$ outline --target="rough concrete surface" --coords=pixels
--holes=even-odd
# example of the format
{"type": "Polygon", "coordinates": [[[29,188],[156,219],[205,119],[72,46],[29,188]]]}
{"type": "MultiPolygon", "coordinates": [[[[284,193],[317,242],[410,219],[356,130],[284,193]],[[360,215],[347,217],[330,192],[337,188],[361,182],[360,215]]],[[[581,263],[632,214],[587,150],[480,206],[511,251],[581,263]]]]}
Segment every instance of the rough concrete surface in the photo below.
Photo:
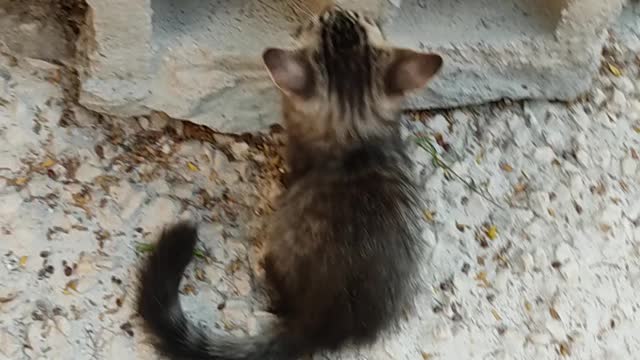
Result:
{"type": "MultiPolygon", "coordinates": [[[[596,82],[583,98],[568,104],[543,101],[510,102],[439,112],[410,113],[403,122],[408,141],[423,137],[434,146],[435,154],[415,145],[412,156],[424,185],[425,216],[431,223],[422,233],[431,250],[424,262],[424,290],[401,333],[389,334],[372,348],[346,350],[341,354],[318,354],[315,359],[474,360],[636,359],[640,349],[640,154],[640,15],[639,8],[609,34],[596,82]],[[449,166],[434,162],[434,154],[449,166]]],[[[189,268],[183,282],[182,300],[193,319],[211,328],[236,334],[254,333],[272,319],[252,275],[260,239],[259,224],[271,210],[271,201],[282,189],[278,179],[283,169],[277,152],[283,139],[280,133],[238,138],[217,135],[193,125],[158,115],[123,118],[97,115],[69,102],[65,69],[45,61],[0,55],[0,225],[0,359],[159,359],[134,312],[138,267],[161,227],[183,216],[201,221],[202,254],[189,268]]]]}
{"type": "MultiPolygon", "coordinates": [[[[172,117],[190,120],[224,132],[258,131],[277,121],[277,96],[261,63],[260,55],[265,46],[288,46],[293,26],[331,1],[325,0],[268,1],[258,0],[222,1],[200,0],[179,1],[159,0],[89,0],[90,10],[84,36],[91,45],[87,50],[90,65],[84,67],[80,102],[91,109],[115,115],[126,116],[147,114],[152,110],[165,111],[172,117]],[[119,15],[125,5],[129,11],[123,16],[119,15]]],[[[367,11],[380,19],[383,31],[393,43],[417,49],[436,51],[446,57],[442,74],[432,87],[417,95],[406,105],[410,108],[439,108],[483,103],[492,100],[529,98],[571,100],[586,91],[597,68],[605,29],[619,13],[624,0],[549,0],[541,1],[519,0],[395,0],[360,0],[356,1],[338,1],[341,5],[367,11]]]]}

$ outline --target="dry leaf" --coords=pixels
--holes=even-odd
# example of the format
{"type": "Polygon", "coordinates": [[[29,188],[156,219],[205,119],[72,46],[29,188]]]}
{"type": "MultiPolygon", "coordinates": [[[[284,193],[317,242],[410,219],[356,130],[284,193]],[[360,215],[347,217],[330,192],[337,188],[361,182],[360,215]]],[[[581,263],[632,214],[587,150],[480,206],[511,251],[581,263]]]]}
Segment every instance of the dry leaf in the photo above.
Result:
{"type": "Polygon", "coordinates": [[[501,321],[502,319],[498,312],[496,311],[498,310],[493,309],[491,310],[492,314],[497,321],[501,321]]]}
{"type": "Polygon", "coordinates": [[[17,298],[19,293],[17,292],[13,292],[2,296],[0,296],[0,304],[7,303],[12,301],[17,298]]]}
{"type": "Polygon", "coordinates": [[[21,267],[25,267],[26,263],[27,263],[28,257],[26,256],[21,256],[19,260],[19,263],[21,267]]]}
{"type": "Polygon", "coordinates": [[[638,160],[640,158],[637,152],[634,148],[631,148],[630,151],[631,157],[636,160],[638,160]]]}
{"type": "Polygon", "coordinates": [[[474,279],[477,281],[481,282],[480,286],[485,287],[490,287],[491,284],[490,283],[487,279],[487,273],[484,271],[478,272],[474,279]]]}
{"type": "Polygon", "coordinates": [[[17,178],[13,181],[13,185],[14,184],[18,186],[21,186],[27,183],[29,179],[28,177],[19,177],[21,178],[17,178]]]}
{"type": "Polygon", "coordinates": [[[510,165],[506,163],[501,163],[500,166],[500,168],[504,171],[509,173],[513,171],[513,167],[510,165]]]}
{"type": "Polygon", "coordinates": [[[531,312],[533,307],[531,303],[527,301],[525,301],[524,305],[526,310],[528,311],[526,312],[531,312]]]}
{"type": "Polygon", "coordinates": [[[199,168],[194,163],[190,162],[189,163],[188,161],[187,166],[189,170],[194,172],[199,171],[199,168]]]}
{"type": "Polygon", "coordinates": [[[88,192],[82,191],[71,195],[76,205],[80,206],[84,206],[91,200],[91,196],[88,192]]]}
{"type": "Polygon", "coordinates": [[[488,238],[492,240],[494,240],[497,236],[498,235],[497,226],[495,225],[491,225],[491,226],[486,229],[485,228],[485,233],[488,238]]]}
{"type": "Polygon", "coordinates": [[[640,133],[640,126],[634,126],[633,129],[636,133],[640,133]]]}
{"type": "Polygon", "coordinates": [[[433,355],[427,352],[423,352],[421,353],[423,360],[429,360],[433,359],[433,355]]]}
{"type": "Polygon", "coordinates": [[[550,307],[549,310],[550,315],[553,319],[557,320],[561,320],[561,319],[557,311],[557,310],[552,307],[550,307]]]}
{"type": "Polygon", "coordinates": [[[514,192],[517,194],[525,192],[527,188],[527,184],[523,183],[519,183],[514,186],[514,192]]]}
{"type": "Polygon", "coordinates": [[[616,66],[612,64],[608,64],[609,72],[610,70],[611,74],[617,77],[621,76],[622,75],[622,71],[616,66]]]}
{"type": "Polygon", "coordinates": [[[434,220],[435,212],[429,211],[430,210],[425,210],[424,212],[424,216],[427,221],[432,221],[434,220]]]}
{"type": "Polygon", "coordinates": [[[559,351],[560,355],[565,356],[570,356],[571,354],[568,344],[566,342],[562,342],[561,344],[560,342],[559,351]]]}
{"type": "Polygon", "coordinates": [[[75,279],[68,282],[67,282],[63,291],[64,294],[67,295],[71,294],[71,290],[75,292],[77,292],[78,279],[75,279]]]}
{"type": "Polygon", "coordinates": [[[611,230],[611,226],[607,224],[601,223],[599,226],[601,231],[605,233],[609,232],[611,230]]]}
{"type": "Polygon", "coordinates": [[[52,158],[48,158],[39,165],[44,168],[49,168],[55,165],[56,164],[55,160],[51,159],[52,158]]]}

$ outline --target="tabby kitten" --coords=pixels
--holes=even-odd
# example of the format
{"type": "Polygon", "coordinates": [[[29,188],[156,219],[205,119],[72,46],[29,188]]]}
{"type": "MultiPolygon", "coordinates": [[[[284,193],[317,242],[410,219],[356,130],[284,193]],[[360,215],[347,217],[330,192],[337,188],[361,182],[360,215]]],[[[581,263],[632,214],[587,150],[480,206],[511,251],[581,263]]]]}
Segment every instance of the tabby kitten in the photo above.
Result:
{"type": "Polygon", "coordinates": [[[279,324],[259,335],[240,338],[228,335],[211,335],[189,322],[181,307],[178,294],[179,284],[197,241],[197,228],[188,222],[175,225],[163,234],[142,272],[139,311],[151,331],[159,338],[162,350],[175,359],[254,360],[290,360],[321,350],[337,350],[347,344],[363,345],[374,342],[380,333],[397,324],[399,316],[416,294],[419,263],[423,260],[423,245],[420,235],[421,206],[409,159],[399,132],[399,112],[405,95],[424,86],[441,67],[441,56],[388,47],[374,22],[357,13],[332,6],[302,27],[297,34],[300,46],[291,50],[269,48],[263,54],[263,60],[273,81],[283,94],[283,111],[288,140],[288,158],[293,182],[282,196],[277,211],[269,222],[263,262],[268,287],[273,288],[273,308],[280,318],[279,324]]]}

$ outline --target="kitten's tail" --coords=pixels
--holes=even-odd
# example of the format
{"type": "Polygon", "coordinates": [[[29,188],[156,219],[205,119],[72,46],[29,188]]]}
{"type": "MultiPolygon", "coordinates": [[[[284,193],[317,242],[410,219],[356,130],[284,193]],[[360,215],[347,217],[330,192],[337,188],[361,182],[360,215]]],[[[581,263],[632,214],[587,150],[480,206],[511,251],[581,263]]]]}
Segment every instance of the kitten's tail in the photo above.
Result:
{"type": "Polygon", "coordinates": [[[291,333],[282,325],[260,335],[241,338],[228,335],[222,336],[211,335],[190,322],[186,317],[179,302],[179,284],[184,271],[192,258],[197,239],[197,229],[195,225],[186,222],[175,225],[163,233],[141,273],[141,286],[138,302],[138,310],[151,332],[159,338],[160,349],[173,359],[246,360],[281,360],[294,359],[302,355],[305,349],[303,338],[291,333]]]}

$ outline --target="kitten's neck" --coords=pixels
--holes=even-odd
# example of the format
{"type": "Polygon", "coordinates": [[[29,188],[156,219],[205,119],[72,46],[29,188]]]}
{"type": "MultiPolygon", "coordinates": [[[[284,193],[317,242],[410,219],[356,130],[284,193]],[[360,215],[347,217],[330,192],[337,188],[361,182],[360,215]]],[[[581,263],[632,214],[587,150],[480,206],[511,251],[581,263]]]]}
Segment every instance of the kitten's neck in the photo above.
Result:
{"type": "Polygon", "coordinates": [[[298,138],[289,135],[287,149],[287,160],[291,173],[292,178],[296,178],[305,174],[310,171],[358,171],[364,168],[384,166],[389,163],[396,163],[407,160],[405,146],[401,138],[399,129],[395,129],[384,135],[365,139],[358,139],[346,144],[330,143],[326,142],[320,143],[311,143],[302,141],[298,138]]]}

